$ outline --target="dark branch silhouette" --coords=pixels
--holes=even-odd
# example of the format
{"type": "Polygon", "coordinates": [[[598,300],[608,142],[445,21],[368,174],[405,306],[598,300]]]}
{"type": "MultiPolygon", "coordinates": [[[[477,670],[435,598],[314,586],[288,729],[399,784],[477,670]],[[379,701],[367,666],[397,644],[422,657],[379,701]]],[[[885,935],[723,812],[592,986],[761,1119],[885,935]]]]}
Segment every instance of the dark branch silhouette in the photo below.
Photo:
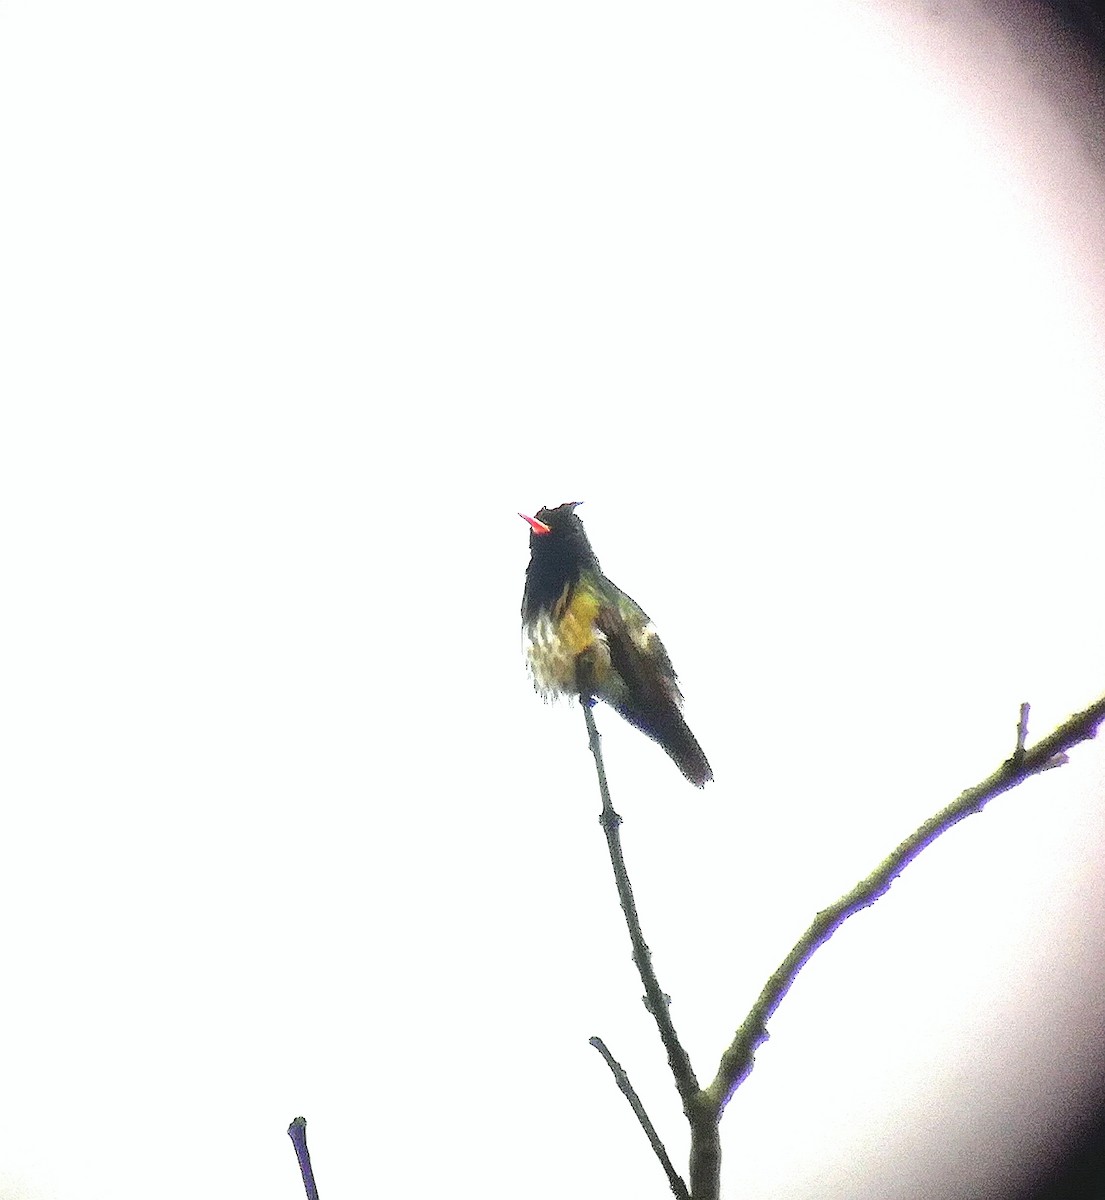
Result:
{"type": "Polygon", "coordinates": [[[686,1185],[676,1170],[624,1068],[614,1058],[600,1037],[591,1037],[589,1042],[603,1057],[611,1071],[619,1088],[626,1097],[629,1104],[645,1132],[656,1155],[667,1174],[671,1190],[678,1200],[690,1200],[686,1185]]]}
{"type": "MultiPolygon", "coordinates": [[[[717,1200],[720,1183],[720,1144],[718,1126],[726,1104],[754,1066],[755,1052],[767,1036],[766,1025],[808,960],[849,917],[874,903],[921,851],[964,818],[980,811],[993,799],[1035,775],[1067,763],[1067,750],[1094,737],[1105,716],[1105,696],[1071,718],[1031,748],[1027,748],[1029,704],[1021,704],[1013,753],[988,778],[970,788],[914,831],[863,881],[821,912],[775,971],[722,1056],[716,1077],[702,1090],[671,1021],[667,997],[661,992],[642,933],[620,843],[620,819],[612,806],[591,705],[583,703],[590,745],[595,758],[603,807],[600,820],[606,836],[620,900],[649,1009],[657,1023],[691,1131],[690,1200],[717,1200]]],[[[677,1197],[686,1200],[688,1190],[674,1168],[627,1076],[598,1037],[590,1041],[602,1053],[643,1127],[677,1197]]]]}
{"type": "Polygon", "coordinates": [[[293,1143],[299,1164],[307,1200],[319,1200],[311,1163],[310,1155],[306,1140],[306,1119],[301,1116],[292,1120],[287,1131],[293,1143]]]}
{"type": "Polygon", "coordinates": [[[820,913],[769,980],[721,1060],[717,1075],[707,1090],[719,1114],[753,1066],[755,1051],[766,1037],[766,1023],[814,952],[851,916],[872,904],[886,892],[905,867],[936,839],[966,817],[981,811],[989,802],[1030,777],[1067,762],[1066,750],[1095,736],[1099,724],[1105,719],[1105,696],[1089,708],[1071,718],[1030,750],[1025,749],[1029,705],[1022,705],[1013,755],[985,780],[963,792],[957,799],[925,822],[906,839],[862,882],[820,913]]]}

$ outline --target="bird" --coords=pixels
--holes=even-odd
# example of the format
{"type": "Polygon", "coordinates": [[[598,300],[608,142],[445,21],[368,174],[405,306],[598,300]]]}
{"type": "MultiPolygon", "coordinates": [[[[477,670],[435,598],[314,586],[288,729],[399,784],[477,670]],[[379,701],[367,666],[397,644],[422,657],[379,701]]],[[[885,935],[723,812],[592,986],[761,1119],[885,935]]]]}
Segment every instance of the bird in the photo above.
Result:
{"type": "Polygon", "coordinates": [[[579,501],[538,509],[535,516],[518,513],[530,526],[530,553],[522,604],[523,637],[528,665],[536,690],[548,699],[558,694],[576,695],[588,705],[602,699],[633,725],[659,744],[691,783],[700,788],[714,778],[709,762],[681,713],[682,695],[668,654],[643,608],[604,575],[576,510],[579,501]]]}

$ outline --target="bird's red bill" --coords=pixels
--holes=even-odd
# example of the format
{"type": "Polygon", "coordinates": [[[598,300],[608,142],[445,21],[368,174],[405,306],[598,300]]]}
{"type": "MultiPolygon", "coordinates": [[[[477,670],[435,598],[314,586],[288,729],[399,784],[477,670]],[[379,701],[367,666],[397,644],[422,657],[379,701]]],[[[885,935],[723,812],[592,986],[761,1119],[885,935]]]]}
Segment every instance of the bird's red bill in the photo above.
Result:
{"type": "Polygon", "coordinates": [[[517,514],[529,524],[535,535],[542,536],[551,533],[551,527],[534,517],[528,516],[522,513],[517,514]]]}

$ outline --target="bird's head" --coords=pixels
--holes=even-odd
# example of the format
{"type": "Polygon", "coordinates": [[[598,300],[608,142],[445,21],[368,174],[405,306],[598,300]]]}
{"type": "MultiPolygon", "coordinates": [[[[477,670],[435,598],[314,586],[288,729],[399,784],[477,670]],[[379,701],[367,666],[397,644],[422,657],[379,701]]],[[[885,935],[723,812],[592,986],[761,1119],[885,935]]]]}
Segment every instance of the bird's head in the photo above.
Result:
{"type": "Polygon", "coordinates": [[[541,507],[534,516],[519,514],[529,524],[531,560],[527,573],[527,595],[545,600],[559,595],[564,585],[574,579],[585,569],[598,570],[598,562],[589,542],[581,520],[574,511],[580,502],[568,502],[554,508],[541,507]]]}

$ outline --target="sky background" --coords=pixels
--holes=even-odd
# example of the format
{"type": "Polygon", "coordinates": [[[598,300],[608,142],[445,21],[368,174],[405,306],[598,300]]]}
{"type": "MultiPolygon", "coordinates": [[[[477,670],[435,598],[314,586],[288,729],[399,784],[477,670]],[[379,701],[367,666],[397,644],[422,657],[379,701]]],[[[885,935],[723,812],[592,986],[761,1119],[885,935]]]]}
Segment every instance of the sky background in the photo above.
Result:
{"type": "MultiPolygon", "coordinates": [[[[1098,92],[1079,57],[1025,9],[824,3],[779,6],[582,4],[7,2],[0,10],[0,605],[0,912],[0,1200],[300,1197],[287,1122],[305,1114],[322,1195],[665,1196],[667,1183],[588,1037],[600,1034],[627,1069],[681,1168],[686,1131],[631,961],[598,824],[598,797],[578,706],[540,704],[523,670],[518,620],[528,532],[515,513],[575,499],[604,568],[656,620],[718,781],[699,794],[653,744],[600,708],[606,761],[645,931],[678,1028],[704,1081],[766,979],[813,917],[930,814],[1009,756],[1021,700],[1039,736],[1104,692],[1105,240],[1098,92]]],[[[815,957],[779,1010],[751,1077],[724,1114],[723,1195],[750,1200],[987,1200],[1073,1126],[1100,1072],[1105,1011],[1105,746],[1092,744],[951,832],[815,957]]]]}

